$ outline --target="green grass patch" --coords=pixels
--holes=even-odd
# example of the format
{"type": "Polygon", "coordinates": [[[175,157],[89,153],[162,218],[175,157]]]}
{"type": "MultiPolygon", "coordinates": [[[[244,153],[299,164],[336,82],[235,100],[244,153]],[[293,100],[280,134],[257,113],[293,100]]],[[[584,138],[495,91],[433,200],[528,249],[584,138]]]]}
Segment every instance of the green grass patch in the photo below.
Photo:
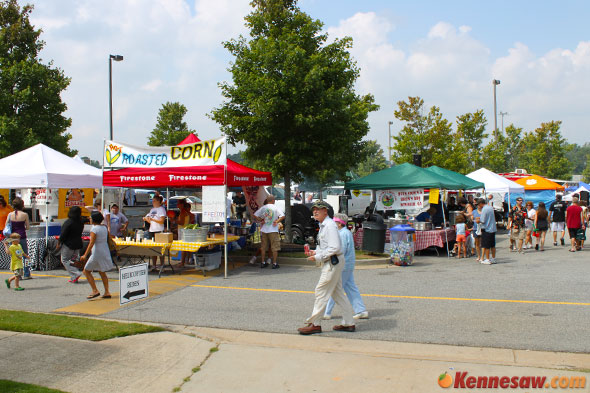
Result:
{"type": "MultiPolygon", "coordinates": [[[[72,338],[93,341],[99,341],[113,338],[139,334],[164,331],[161,327],[132,323],[124,323],[85,318],[60,315],[35,313],[20,311],[4,310],[0,310],[0,330],[12,331],[72,338]]],[[[6,391],[1,389],[0,392],[6,391]]]]}
{"type": "Polygon", "coordinates": [[[23,383],[0,379],[0,392],[21,393],[65,393],[65,392],[58,390],[46,388],[41,386],[23,383]]]}
{"type": "Polygon", "coordinates": [[[211,348],[210,349],[210,353],[213,353],[218,351],[220,349],[217,347],[213,347],[211,348]]]}

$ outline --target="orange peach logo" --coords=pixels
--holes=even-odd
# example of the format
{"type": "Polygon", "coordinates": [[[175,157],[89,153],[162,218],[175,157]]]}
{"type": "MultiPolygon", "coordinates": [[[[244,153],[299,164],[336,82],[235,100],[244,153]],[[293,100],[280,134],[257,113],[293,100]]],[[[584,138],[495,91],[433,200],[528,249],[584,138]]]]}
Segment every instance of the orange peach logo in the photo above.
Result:
{"type": "Polygon", "coordinates": [[[453,381],[452,377],[446,371],[445,373],[440,375],[438,378],[438,383],[440,387],[446,388],[450,387],[452,385],[453,381]]]}

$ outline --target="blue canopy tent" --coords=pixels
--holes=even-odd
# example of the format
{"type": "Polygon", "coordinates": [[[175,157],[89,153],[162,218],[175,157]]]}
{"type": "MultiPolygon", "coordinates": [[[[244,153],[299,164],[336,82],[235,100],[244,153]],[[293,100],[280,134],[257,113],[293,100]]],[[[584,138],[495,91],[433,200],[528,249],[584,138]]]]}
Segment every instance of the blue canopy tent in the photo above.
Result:
{"type": "Polygon", "coordinates": [[[590,185],[584,182],[580,181],[581,182],[571,183],[568,182],[568,184],[573,184],[564,190],[567,192],[571,192],[576,190],[580,187],[583,187],[590,190],[590,185]]]}

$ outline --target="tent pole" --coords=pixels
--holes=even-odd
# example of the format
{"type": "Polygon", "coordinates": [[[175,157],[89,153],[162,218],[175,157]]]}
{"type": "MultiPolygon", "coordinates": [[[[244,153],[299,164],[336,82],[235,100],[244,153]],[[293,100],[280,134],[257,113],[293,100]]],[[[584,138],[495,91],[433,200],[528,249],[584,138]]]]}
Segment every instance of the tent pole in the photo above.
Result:
{"type": "Polygon", "coordinates": [[[45,220],[46,232],[45,236],[46,246],[47,248],[48,242],[48,233],[49,219],[48,215],[49,197],[49,189],[50,188],[46,187],[46,192],[45,197],[46,195],[45,208],[45,220]]]}
{"type": "MultiPolygon", "coordinates": [[[[170,199],[169,193],[169,189],[167,186],[166,191],[166,198],[168,204],[170,199]]],[[[169,222],[170,220],[168,216],[166,218],[166,229],[168,233],[169,231],[169,222]]],[[[167,205],[166,207],[168,207],[167,205]]]]}
{"type": "Polygon", "coordinates": [[[446,216],[444,208],[444,202],[441,197],[441,204],[443,219],[443,228],[445,232],[445,236],[447,253],[447,257],[450,258],[449,248],[448,241],[448,235],[446,223],[446,216]]]}
{"type": "MultiPolygon", "coordinates": [[[[228,201],[224,200],[224,212],[225,210],[224,219],[224,248],[225,246],[224,253],[224,278],[227,279],[228,256],[227,253],[228,253],[228,249],[227,230],[228,232],[227,223],[228,219],[227,214],[227,202],[228,201]]],[[[227,199],[227,184],[224,184],[224,198],[227,199]]]]}
{"type": "Polygon", "coordinates": [[[224,279],[227,279],[228,255],[228,244],[227,235],[228,231],[227,224],[229,217],[227,217],[227,185],[228,181],[227,172],[227,140],[228,139],[224,138],[225,155],[224,170],[224,213],[224,248],[225,246],[224,253],[224,279]]]}
{"type": "MultiPolygon", "coordinates": [[[[103,176],[101,192],[101,214],[103,213],[104,209],[104,175],[105,161],[106,141],[107,140],[103,139],[102,162],[102,170],[103,176]]],[[[93,203],[94,205],[94,200],[93,203]]]]}

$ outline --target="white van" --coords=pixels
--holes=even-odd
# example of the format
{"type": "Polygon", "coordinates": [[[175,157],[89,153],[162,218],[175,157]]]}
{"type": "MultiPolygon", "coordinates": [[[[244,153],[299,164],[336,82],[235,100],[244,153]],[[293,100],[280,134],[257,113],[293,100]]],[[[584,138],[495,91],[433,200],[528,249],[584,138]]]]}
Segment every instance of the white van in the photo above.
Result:
{"type": "Polygon", "coordinates": [[[346,211],[346,207],[340,207],[340,196],[345,195],[347,196],[347,207],[348,215],[351,216],[357,214],[364,214],[366,209],[371,204],[371,196],[372,194],[370,190],[344,190],[344,186],[334,186],[323,191],[324,199],[333,207],[335,212],[346,211]]]}

